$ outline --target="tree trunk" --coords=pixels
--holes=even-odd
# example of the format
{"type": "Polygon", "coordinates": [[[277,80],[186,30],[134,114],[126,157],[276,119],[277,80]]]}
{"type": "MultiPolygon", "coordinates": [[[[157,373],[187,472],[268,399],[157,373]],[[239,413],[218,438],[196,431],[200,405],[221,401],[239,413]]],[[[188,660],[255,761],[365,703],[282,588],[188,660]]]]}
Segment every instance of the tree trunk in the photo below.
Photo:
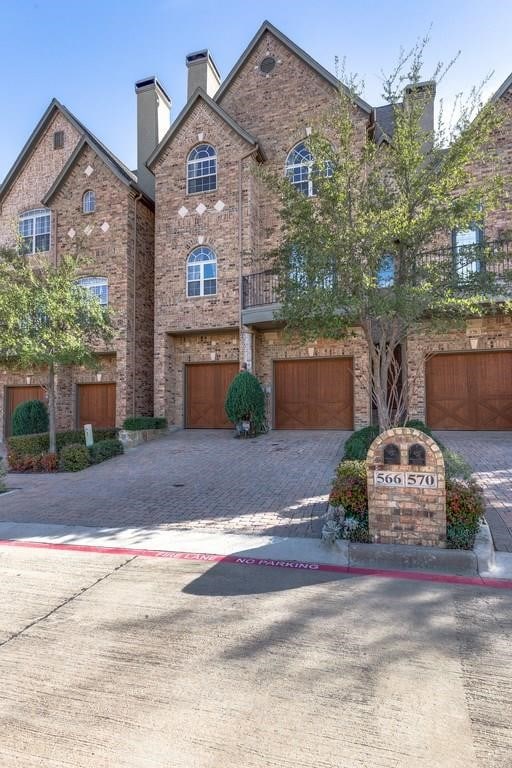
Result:
{"type": "Polygon", "coordinates": [[[55,406],[55,373],[54,364],[50,362],[48,370],[48,404],[49,426],[49,453],[56,453],[56,429],[55,406]]]}
{"type": "Polygon", "coordinates": [[[367,341],[369,346],[371,367],[370,378],[371,400],[377,411],[377,415],[379,430],[383,431],[400,424],[406,415],[405,400],[405,386],[401,380],[402,364],[396,357],[396,350],[400,343],[400,338],[397,338],[396,329],[385,328],[381,326],[377,329],[371,321],[364,328],[367,341]]]}

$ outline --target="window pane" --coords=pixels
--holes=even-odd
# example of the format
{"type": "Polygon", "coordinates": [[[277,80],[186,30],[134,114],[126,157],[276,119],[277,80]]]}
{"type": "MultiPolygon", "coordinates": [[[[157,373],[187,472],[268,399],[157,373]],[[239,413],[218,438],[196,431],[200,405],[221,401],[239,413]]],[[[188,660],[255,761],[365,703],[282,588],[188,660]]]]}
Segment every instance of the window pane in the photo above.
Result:
{"type": "Polygon", "coordinates": [[[215,278],[216,276],[216,264],[214,263],[207,263],[205,264],[204,265],[204,277],[205,279],[210,278],[215,278]]]}
{"type": "Polygon", "coordinates": [[[195,281],[193,282],[189,282],[187,286],[188,296],[199,296],[200,294],[200,281],[195,281]]]}
{"type": "Polygon", "coordinates": [[[188,280],[199,280],[200,278],[200,265],[198,264],[193,264],[188,266],[188,280]]]}
{"type": "Polygon", "coordinates": [[[204,283],[204,295],[212,295],[216,293],[216,282],[215,278],[210,280],[205,280],[204,283]]]}
{"type": "Polygon", "coordinates": [[[478,240],[478,232],[476,228],[472,228],[467,230],[460,230],[456,231],[455,240],[457,247],[473,245],[477,244],[478,240]]]}
{"type": "Polygon", "coordinates": [[[44,234],[42,235],[36,235],[35,240],[35,252],[41,252],[48,251],[50,247],[50,234],[44,234]]]}

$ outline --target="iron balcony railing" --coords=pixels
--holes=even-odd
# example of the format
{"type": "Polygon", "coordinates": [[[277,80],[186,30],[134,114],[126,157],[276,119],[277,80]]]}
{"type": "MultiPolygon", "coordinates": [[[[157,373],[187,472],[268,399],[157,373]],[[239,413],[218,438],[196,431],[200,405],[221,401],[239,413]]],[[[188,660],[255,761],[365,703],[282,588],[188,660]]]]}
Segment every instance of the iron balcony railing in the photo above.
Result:
{"type": "MultiPolygon", "coordinates": [[[[512,296],[512,240],[495,240],[473,245],[441,248],[427,252],[419,253],[416,260],[416,267],[409,279],[418,283],[436,274],[438,282],[444,283],[448,287],[471,293],[483,292],[488,294],[512,296]]],[[[272,269],[259,272],[242,277],[242,297],[244,309],[279,303],[278,276],[272,269]]],[[[387,283],[380,287],[391,287],[397,276],[393,273],[387,275],[387,283]]],[[[335,281],[331,276],[329,283],[334,285],[335,281]]]]}
{"type": "Polygon", "coordinates": [[[278,302],[278,275],[271,270],[267,270],[242,277],[242,292],[243,308],[246,309],[253,307],[262,306],[273,304],[278,302]]]}

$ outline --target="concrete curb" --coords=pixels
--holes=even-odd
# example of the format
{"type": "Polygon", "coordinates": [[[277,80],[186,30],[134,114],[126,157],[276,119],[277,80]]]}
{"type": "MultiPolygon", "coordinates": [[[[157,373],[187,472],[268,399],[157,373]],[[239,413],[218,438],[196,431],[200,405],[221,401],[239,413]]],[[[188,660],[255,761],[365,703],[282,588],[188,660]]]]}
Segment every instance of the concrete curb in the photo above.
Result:
{"type": "Polygon", "coordinates": [[[429,571],[458,575],[478,575],[478,561],[476,553],[472,551],[441,549],[430,547],[408,545],[349,543],[348,552],[349,566],[383,569],[392,569],[416,571],[429,571]]]}

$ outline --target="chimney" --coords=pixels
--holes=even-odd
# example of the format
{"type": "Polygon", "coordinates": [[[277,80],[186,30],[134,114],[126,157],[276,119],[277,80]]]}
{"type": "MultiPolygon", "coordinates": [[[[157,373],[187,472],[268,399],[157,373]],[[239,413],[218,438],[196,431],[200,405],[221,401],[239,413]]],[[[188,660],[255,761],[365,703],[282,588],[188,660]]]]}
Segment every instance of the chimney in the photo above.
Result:
{"type": "Polygon", "coordinates": [[[135,90],[137,97],[137,177],[139,186],[148,196],[154,199],[155,186],[154,177],[146,165],[146,161],[168,130],[170,123],[171,100],[155,76],[136,81],[135,90]]]}
{"type": "MultiPolygon", "coordinates": [[[[431,134],[434,130],[434,107],[436,91],[436,85],[435,81],[427,81],[425,82],[415,83],[407,85],[404,90],[403,102],[405,106],[413,100],[419,100],[423,106],[420,123],[422,130],[431,134]]],[[[432,148],[432,138],[429,138],[424,147],[427,152],[432,148]]]]}
{"type": "Polygon", "coordinates": [[[212,99],[219,87],[221,80],[219,72],[208,49],[186,55],[186,62],[188,70],[188,76],[187,99],[189,99],[196,89],[201,87],[212,99]]]}

